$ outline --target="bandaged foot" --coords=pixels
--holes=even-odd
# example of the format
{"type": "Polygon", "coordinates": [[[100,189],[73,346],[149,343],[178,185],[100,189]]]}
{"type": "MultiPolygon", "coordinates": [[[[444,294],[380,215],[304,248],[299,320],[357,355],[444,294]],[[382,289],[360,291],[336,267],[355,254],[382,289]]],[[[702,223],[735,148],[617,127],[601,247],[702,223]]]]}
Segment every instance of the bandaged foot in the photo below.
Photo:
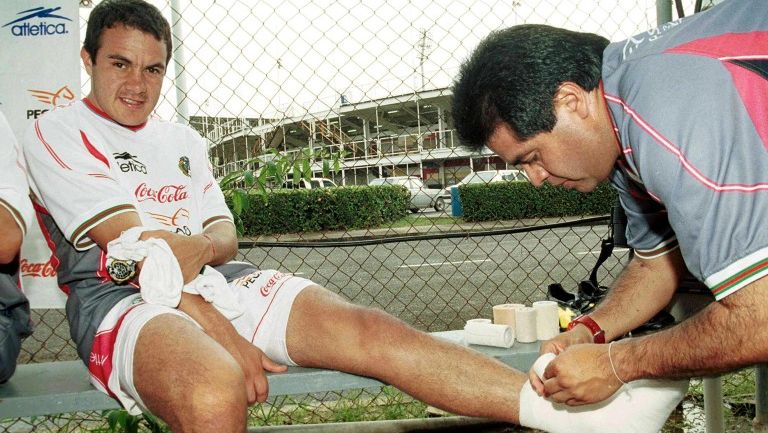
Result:
{"type": "MultiPolygon", "coordinates": [[[[688,380],[673,381],[659,380],[637,380],[624,385],[612,396],[603,402],[590,405],[573,407],[552,402],[536,394],[529,381],[525,382],[520,392],[520,422],[522,426],[539,429],[552,433],[596,433],[600,432],[625,433],[658,433],[672,411],[682,399],[688,388],[688,380]]],[[[534,369],[541,378],[546,366],[556,355],[544,354],[534,363],[534,369]]]]}

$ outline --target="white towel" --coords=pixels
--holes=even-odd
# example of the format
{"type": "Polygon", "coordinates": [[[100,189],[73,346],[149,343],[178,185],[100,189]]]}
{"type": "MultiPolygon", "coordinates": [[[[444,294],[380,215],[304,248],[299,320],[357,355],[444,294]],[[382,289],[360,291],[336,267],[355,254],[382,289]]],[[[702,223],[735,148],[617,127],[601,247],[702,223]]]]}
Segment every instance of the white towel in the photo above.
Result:
{"type": "Polygon", "coordinates": [[[224,276],[215,269],[209,266],[205,266],[202,274],[183,288],[184,292],[192,294],[198,294],[203,297],[206,301],[212,303],[227,319],[232,320],[244,314],[244,310],[234,293],[229,286],[224,276]]]}
{"type": "Polygon", "coordinates": [[[243,310],[223,275],[209,266],[204,267],[204,273],[185,286],[179,263],[165,240],[157,238],[151,238],[143,241],[138,239],[143,232],[151,229],[144,227],[135,227],[123,232],[120,237],[108,243],[107,258],[108,265],[114,259],[128,259],[138,261],[144,260],[139,277],[142,298],[148,303],[176,308],[180,302],[182,291],[202,296],[206,301],[211,303],[226,317],[231,320],[243,314],[243,310]]]}

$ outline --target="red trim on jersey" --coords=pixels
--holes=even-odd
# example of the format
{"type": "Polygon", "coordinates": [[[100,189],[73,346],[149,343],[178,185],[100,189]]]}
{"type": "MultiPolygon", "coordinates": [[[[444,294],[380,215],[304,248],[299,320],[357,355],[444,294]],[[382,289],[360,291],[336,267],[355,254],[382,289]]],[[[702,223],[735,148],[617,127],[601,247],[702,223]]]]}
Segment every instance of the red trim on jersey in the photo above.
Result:
{"type": "Polygon", "coordinates": [[[203,193],[205,194],[213,185],[213,181],[210,181],[204,188],[203,193]]]}
{"type": "Polygon", "coordinates": [[[732,63],[724,63],[725,67],[731,74],[735,86],[745,106],[755,128],[763,143],[764,147],[768,148],[768,120],[768,82],[763,77],[748,69],[732,63]]]}
{"type": "Polygon", "coordinates": [[[107,282],[111,280],[106,269],[106,265],[107,257],[105,252],[101,249],[99,261],[99,265],[97,269],[96,275],[102,283],[107,282]]]}
{"type": "MultiPolygon", "coordinates": [[[[50,233],[42,220],[42,215],[46,215],[50,217],[50,213],[44,207],[33,201],[32,203],[38,223],[39,227],[51,254],[50,261],[55,273],[58,275],[58,270],[60,263],[60,261],[56,254],[56,247],[50,235],[50,233]]],[[[65,284],[57,284],[60,290],[69,296],[70,292],[69,286],[65,284]]]]}
{"type": "Polygon", "coordinates": [[[701,38],[664,51],[667,53],[686,54],[698,55],[713,58],[717,58],[721,60],[768,58],[768,32],[764,31],[753,31],[755,32],[737,33],[730,33],[709,37],[701,38]]]}
{"type": "Polygon", "coordinates": [[[120,123],[116,121],[108,114],[104,111],[98,107],[86,97],[87,98],[83,98],[83,101],[87,107],[97,115],[134,132],[140,130],[146,126],[147,122],[137,125],[125,125],[120,123]]]}
{"type": "Polygon", "coordinates": [[[702,173],[683,155],[682,151],[669,140],[651,126],[636,112],[618,97],[605,94],[606,100],[620,105],[625,112],[649,135],[664,148],[677,157],[683,168],[696,180],[708,188],[717,192],[738,192],[751,193],[768,190],[768,183],[744,184],[723,184],[717,183],[707,177],[702,173]]]}
{"type": "Polygon", "coordinates": [[[601,79],[599,82],[599,90],[602,95],[605,102],[606,115],[610,120],[616,141],[617,146],[620,153],[624,154],[628,153],[623,148],[618,128],[616,125],[614,120],[608,107],[608,102],[606,98],[603,81],[601,79]]]}
{"type": "Polygon", "coordinates": [[[136,307],[136,304],[127,309],[119,318],[113,328],[99,332],[95,335],[89,359],[88,369],[90,374],[95,380],[99,382],[106,391],[112,398],[117,398],[108,385],[110,376],[113,369],[113,365],[112,361],[114,352],[114,347],[118,334],[120,328],[126,315],[136,307]]]}
{"type": "Polygon", "coordinates": [[[95,148],[88,138],[84,131],[80,130],[81,140],[82,138],[83,143],[90,154],[103,163],[109,168],[110,168],[109,160],[100,152],[95,148]]]}
{"type": "Polygon", "coordinates": [[[39,127],[39,120],[35,120],[35,131],[38,138],[44,146],[45,148],[55,161],[64,169],[71,170],[71,168],[65,163],[63,161],[57,154],[50,145],[45,139],[39,127]]]}
{"type": "Polygon", "coordinates": [[[758,134],[763,142],[764,146],[768,149],[768,125],[765,121],[768,116],[768,83],[763,77],[748,69],[728,61],[743,60],[763,60],[768,59],[768,31],[756,31],[744,33],[733,33],[698,39],[667,50],[668,53],[697,55],[717,59],[723,62],[725,67],[731,75],[735,86],[758,134]]]}

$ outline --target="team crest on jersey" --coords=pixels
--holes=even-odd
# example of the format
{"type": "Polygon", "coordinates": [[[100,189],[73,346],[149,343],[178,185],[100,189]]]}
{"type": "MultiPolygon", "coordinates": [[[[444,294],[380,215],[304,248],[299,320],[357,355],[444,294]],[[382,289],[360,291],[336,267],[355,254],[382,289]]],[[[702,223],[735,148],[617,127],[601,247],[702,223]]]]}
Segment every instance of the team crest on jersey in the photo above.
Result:
{"type": "Polygon", "coordinates": [[[123,153],[114,152],[113,156],[122,172],[138,172],[144,174],[148,173],[146,165],[139,161],[135,155],[132,155],[128,152],[121,152],[123,153]]]}
{"type": "Polygon", "coordinates": [[[188,157],[184,156],[183,156],[179,159],[178,166],[181,171],[185,176],[190,177],[190,162],[188,157]]]}

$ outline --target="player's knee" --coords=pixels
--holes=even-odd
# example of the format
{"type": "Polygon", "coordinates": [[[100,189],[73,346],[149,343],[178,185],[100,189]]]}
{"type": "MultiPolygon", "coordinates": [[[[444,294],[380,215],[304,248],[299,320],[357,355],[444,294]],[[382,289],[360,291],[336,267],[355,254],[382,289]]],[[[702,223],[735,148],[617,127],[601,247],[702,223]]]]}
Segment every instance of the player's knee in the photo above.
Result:
{"type": "Polygon", "coordinates": [[[212,370],[207,380],[198,382],[200,383],[188,397],[188,409],[189,415],[186,419],[187,427],[182,431],[206,431],[237,432],[241,431],[245,425],[247,413],[247,400],[243,372],[238,368],[224,368],[208,367],[212,370]]]}

